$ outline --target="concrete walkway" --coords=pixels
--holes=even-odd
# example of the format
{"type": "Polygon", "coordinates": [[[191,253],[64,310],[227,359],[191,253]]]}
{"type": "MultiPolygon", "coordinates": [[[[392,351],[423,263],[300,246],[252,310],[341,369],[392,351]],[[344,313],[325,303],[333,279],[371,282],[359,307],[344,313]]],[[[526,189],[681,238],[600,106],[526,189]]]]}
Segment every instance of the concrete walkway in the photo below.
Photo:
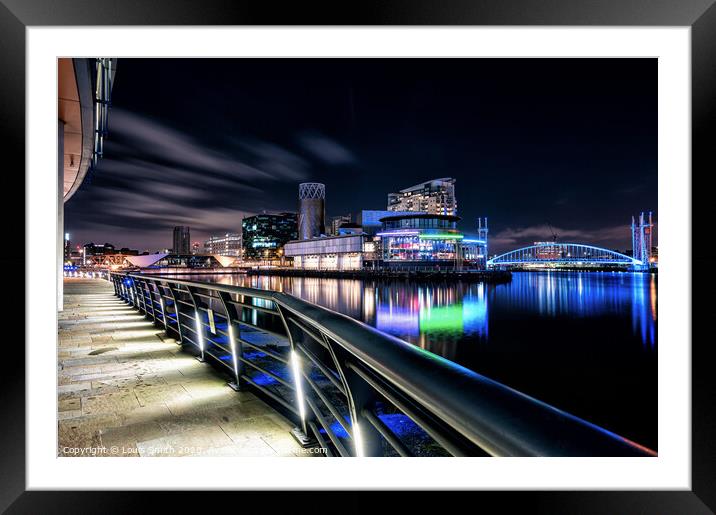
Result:
{"type": "Polygon", "coordinates": [[[104,280],[66,278],[64,284],[64,311],[59,313],[58,382],[58,456],[309,456],[289,434],[292,424],[286,419],[250,392],[235,392],[227,386],[225,378],[209,365],[201,363],[181,350],[179,345],[141,315],[114,296],[112,286],[104,280]]]}

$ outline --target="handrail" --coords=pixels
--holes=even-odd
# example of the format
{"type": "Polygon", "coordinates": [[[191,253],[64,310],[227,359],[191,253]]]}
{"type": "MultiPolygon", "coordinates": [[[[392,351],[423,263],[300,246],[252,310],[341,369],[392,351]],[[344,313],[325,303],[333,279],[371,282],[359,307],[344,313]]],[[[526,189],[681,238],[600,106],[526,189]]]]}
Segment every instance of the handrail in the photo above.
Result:
{"type": "MultiPolygon", "coordinates": [[[[168,276],[112,273],[112,279],[118,296],[123,296],[120,281],[167,283],[177,292],[199,290],[246,296],[271,301],[276,309],[270,313],[282,320],[290,346],[289,366],[295,387],[281,392],[269,389],[263,392],[289,410],[302,427],[303,432],[332,447],[330,454],[349,455],[383,455],[391,448],[399,455],[415,454],[397,435],[385,435],[389,429],[381,417],[405,417],[450,454],[472,456],[489,454],[495,456],[656,456],[655,452],[603,428],[540,401],[450,361],[346,316],[282,292],[172,278],[168,276]],[[342,404],[336,403],[335,398],[345,399],[342,404]]],[[[260,390],[265,390],[253,377],[236,377],[236,383],[249,383],[260,390]]],[[[163,311],[146,313],[161,322],[167,319],[163,311]]],[[[240,361],[252,368],[252,362],[243,356],[240,361]]],[[[241,345],[242,335],[233,335],[237,345],[241,345]]],[[[249,326],[250,322],[231,320],[249,326]]],[[[244,309],[252,309],[245,304],[239,304],[244,309]]],[[[232,317],[223,315],[228,322],[232,317]]]]}

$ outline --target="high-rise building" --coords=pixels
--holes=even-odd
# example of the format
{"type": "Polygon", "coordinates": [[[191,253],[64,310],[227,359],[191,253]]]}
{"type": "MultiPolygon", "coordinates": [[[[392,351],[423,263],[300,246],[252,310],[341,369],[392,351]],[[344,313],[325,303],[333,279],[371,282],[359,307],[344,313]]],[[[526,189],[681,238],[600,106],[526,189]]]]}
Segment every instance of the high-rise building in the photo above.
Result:
{"type": "Polygon", "coordinates": [[[632,241],[633,257],[641,261],[642,265],[649,266],[652,250],[652,235],[653,229],[652,212],[648,212],[648,218],[643,211],[636,220],[633,216],[631,228],[632,232],[632,241]]]}
{"type": "Polygon", "coordinates": [[[244,218],[242,222],[242,234],[243,256],[245,260],[273,260],[281,258],[284,244],[289,241],[298,239],[298,215],[294,213],[282,213],[278,214],[260,214],[244,218]]]}
{"type": "Polygon", "coordinates": [[[66,262],[70,260],[72,250],[71,245],[70,237],[69,233],[65,233],[64,244],[64,250],[63,255],[65,263],[66,262]]]}
{"type": "Polygon", "coordinates": [[[191,245],[190,240],[190,228],[187,226],[175,226],[173,230],[173,252],[177,254],[189,254],[191,245]]]}
{"type": "Polygon", "coordinates": [[[225,233],[227,234],[216,236],[211,236],[204,242],[204,252],[207,254],[227,256],[237,257],[241,257],[242,237],[240,233],[225,233]]]}
{"type": "Polygon", "coordinates": [[[300,205],[298,218],[299,234],[299,239],[308,239],[318,237],[325,233],[325,185],[320,183],[301,183],[299,186],[299,203],[300,205]]]}
{"type": "Polygon", "coordinates": [[[457,203],[455,195],[455,178],[440,178],[421,183],[388,195],[388,211],[424,212],[435,215],[450,215],[455,216],[457,212],[457,203]]]}
{"type": "Polygon", "coordinates": [[[105,243],[101,245],[91,242],[83,245],[83,254],[86,256],[94,256],[110,254],[114,254],[116,251],[115,246],[109,243],[105,243]]]}

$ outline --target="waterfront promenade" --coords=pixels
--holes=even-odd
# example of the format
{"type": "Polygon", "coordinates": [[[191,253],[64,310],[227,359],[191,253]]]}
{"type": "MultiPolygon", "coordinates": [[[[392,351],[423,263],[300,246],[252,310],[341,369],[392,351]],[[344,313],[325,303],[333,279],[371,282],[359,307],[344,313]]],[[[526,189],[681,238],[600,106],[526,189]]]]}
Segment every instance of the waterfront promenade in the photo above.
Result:
{"type": "Polygon", "coordinates": [[[161,330],[115,296],[111,284],[101,279],[66,278],[64,282],[64,311],[58,314],[58,456],[312,456],[300,447],[290,435],[290,422],[250,392],[235,392],[226,385],[225,378],[210,366],[181,351],[181,347],[161,330]]]}

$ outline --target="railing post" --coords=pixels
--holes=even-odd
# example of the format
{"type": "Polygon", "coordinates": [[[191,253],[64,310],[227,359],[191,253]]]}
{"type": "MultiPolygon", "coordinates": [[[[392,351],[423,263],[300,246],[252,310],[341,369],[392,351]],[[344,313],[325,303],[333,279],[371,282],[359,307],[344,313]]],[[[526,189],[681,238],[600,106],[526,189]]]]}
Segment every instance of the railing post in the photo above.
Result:
{"type": "Polygon", "coordinates": [[[286,316],[286,312],[274,298],[273,302],[278,312],[286,331],[290,346],[289,364],[294,380],[296,401],[301,421],[301,426],[294,427],[290,433],[303,447],[310,447],[316,445],[316,440],[309,435],[308,428],[308,421],[313,419],[312,413],[307,410],[305,395],[307,391],[307,386],[302,374],[302,364],[298,354],[295,348],[295,340],[300,334],[298,330],[290,325],[286,316]]]}
{"type": "Polygon", "coordinates": [[[244,365],[240,358],[243,358],[243,348],[241,340],[241,336],[238,311],[232,302],[229,292],[218,292],[226,314],[227,322],[228,337],[232,354],[235,378],[234,382],[229,382],[227,385],[236,391],[241,391],[241,377],[244,371],[244,365]]]}
{"type": "Polygon", "coordinates": [[[133,279],[129,279],[130,281],[130,285],[128,289],[129,291],[129,295],[131,304],[133,307],[137,307],[139,310],[139,307],[137,303],[137,298],[136,283],[133,279]]]}
{"type": "Polygon", "coordinates": [[[157,291],[161,314],[162,322],[166,334],[168,326],[166,315],[166,309],[164,300],[163,289],[164,286],[159,282],[155,282],[154,285],[157,291]]]}
{"type": "MultiPolygon", "coordinates": [[[[175,313],[176,314],[177,330],[179,337],[179,344],[183,344],[183,332],[182,328],[180,314],[181,316],[181,309],[179,304],[177,301],[177,297],[175,289],[170,283],[167,283],[167,287],[171,295],[175,313]]],[[[166,311],[165,316],[166,318],[166,311]]]]}
{"type": "Polygon", "coordinates": [[[152,288],[148,282],[145,280],[140,282],[142,283],[144,306],[145,304],[145,312],[146,314],[147,298],[148,296],[149,300],[149,306],[151,310],[151,315],[154,323],[158,322],[157,321],[156,313],[152,291],[152,288]]]}
{"type": "Polygon", "coordinates": [[[351,417],[352,434],[355,456],[364,457],[384,456],[382,438],[377,430],[365,417],[364,410],[372,411],[376,400],[374,389],[361,378],[351,369],[345,366],[345,353],[338,345],[334,345],[330,339],[323,335],[324,340],[338,372],[345,390],[351,417]]]}

